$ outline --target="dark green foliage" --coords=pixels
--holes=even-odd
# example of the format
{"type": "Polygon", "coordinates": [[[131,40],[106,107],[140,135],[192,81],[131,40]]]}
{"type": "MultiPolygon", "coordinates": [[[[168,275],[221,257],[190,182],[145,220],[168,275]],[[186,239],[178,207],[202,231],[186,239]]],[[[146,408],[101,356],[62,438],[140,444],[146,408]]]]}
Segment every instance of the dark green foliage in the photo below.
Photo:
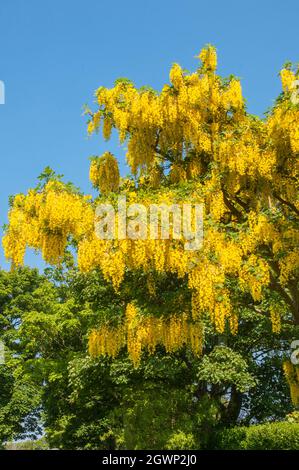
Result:
{"type": "Polygon", "coordinates": [[[34,438],[41,432],[40,422],[41,387],[29,370],[25,372],[26,359],[30,357],[29,351],[19,338],[18,333],[21,323],[21,318],[26,311],[33,309],[38,313],[43,303],[40,288],[45,281],[43,277],[39,275],[37,270],[26,269],[9,273],[0,270],[0,339],[5,345],[5,363],[0,365],[0,438],[1,446],[7,440],[28,436],[34,438]]]}
{"type": "MultiPolygon", "coordinates": [[[[9,272],[0,271],[0,339],[5,343],[6,355],[5,365],[0,365],[0,436],[2,443],[16,439],[26,439],[31,447],[31,440],[40,437],[42,429],[51,448],[68,449],[204,449],[216,447],[215,438],[222,430],[221,445],[234,446],[236,441],[245,442],[253,448],[258,445],[269,446],[268,441],[249,437],[246,430],[258,427],[233,427],[237,424],[250,424],[283,419],[292,409],[287,385],[283,377],[281,367],[283,356],[288,354],[290,343],[298,334],[296,327],[287,324],[279,335],[273,335],[269,320],[266,316],[245,307],[240,311],[240,331],[236,337],[227,332],[219,337],[205,317],[205,340],[204,355],[196,359],[186,348],[169,355],[161,346],[152,357],[145,352],[139,367],[135,370],[124,349],[115,360],[104,358],[92,359],[87,354],[88,332],[102,322],[116,324],[123,319],[126,304],[134,298],[145,314],[167,315],[177,309],[184,309],[190,300],[183,281],[167,275],[157,276],[158,295],[152,299],[147,293],[145,280],[140,273],[135,276],[130,272],[118,295],[97,270],[88,274],[79,274],[69,252],[60,268],[47,268],[43,277],[37,271],[25,268],[9,272]],[[230,428],[226,435],[223,428],[230,428]]],[[[287,445],[287,430],[282,445],[287,445]]],[[[276,434],[270,430],[269,441],[276,434]]],[[[284,423],[277,423],[285,431],[284,423]]]]}

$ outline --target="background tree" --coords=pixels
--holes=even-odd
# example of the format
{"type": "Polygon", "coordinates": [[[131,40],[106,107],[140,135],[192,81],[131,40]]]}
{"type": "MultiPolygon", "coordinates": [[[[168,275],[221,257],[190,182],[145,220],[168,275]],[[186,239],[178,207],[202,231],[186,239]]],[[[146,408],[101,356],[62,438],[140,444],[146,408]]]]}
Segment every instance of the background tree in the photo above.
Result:
{"type": "Polygon", "coordinates": [[[18,332],[25,314],[31,310],[37,314],[44,309],[45,301],[42,295],[45,291],[45,280],[37,271],[25,268],[20,270],[11,272],[0,271],[0,339],[4,345],[4,360],[0,367],[0,441],[2,446],[6,440],[26,438],[35,438],[41,433],[40,409],[41,405],[41,383],[36,382],[34,375],[27,369],[28,350],[18,332]]]}

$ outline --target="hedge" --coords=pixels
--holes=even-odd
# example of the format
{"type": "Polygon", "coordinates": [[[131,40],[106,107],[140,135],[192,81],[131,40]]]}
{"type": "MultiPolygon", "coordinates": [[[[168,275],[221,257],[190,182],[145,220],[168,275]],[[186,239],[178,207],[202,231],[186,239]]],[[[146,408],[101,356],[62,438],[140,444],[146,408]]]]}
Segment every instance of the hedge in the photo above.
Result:
{"type": "Polygon", "coordinates": [[[254,425],[247,427],[236,427],[222,431],[222,432],[218,435],[216,449],[235,450],[299,450],[299,423],[279,422],[258,425],[254,425]]]}

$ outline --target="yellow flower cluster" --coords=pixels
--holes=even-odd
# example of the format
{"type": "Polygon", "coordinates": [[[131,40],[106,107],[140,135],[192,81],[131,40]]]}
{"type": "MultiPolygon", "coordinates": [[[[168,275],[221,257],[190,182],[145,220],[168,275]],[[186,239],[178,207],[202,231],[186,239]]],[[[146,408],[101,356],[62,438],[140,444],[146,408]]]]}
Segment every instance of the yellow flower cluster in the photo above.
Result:
{"type": "Polygon", "coordinates": [[[281,313],[277,305],[271,305],[270,308],[270,317],[272,325],[272,329],[273,333],[280,333],[281,329],[281,313]]]}
{"type": "MultiPolygon", "coordinates": [[[[196,73],[186,74],[178,64],[174,64],[170,71],[170,81],[173,86],[165,85],[159,95],[150,89],[137,89],[129,80],[119,80],[112,89],[101,87],[96,92],[99,109],[91,117],[88,127],[89,133],[95,132],[103,122],[103,132],[105,138],[109,138],[112,126],[119,131],[120,143],[128,139],[127,152],[127,159],[133,174],[146,171],[150,172],[154,167],[154,163],[157,155],[163,155],[170,150],[176,162],[171,172],[171,180],[175,182],[185,180],[189,175],[194,176],[180,165],[185,156],[189,158],[194,150],[212,155],[214,142],[218,134],[229,121],[228,115],[241,115],[245,120],[244,105],[240,81],[233,77],[228,83],[222,84],[220,80],[215,74],[217,63],[217,55],[214,47],[208,46],[198,55],[203,65],[196,73]],[[185,151],[190,148],[191,154],[185,151]]],[[[200,158],[196,157],[194,168],[200,164],[200,158]]]]}
{"type": "Polygon", "coordinates": [[[273,252],[276,254],[282,249],[283,245],[283,238],[280,233],[277,226],[274,225],[264,213],[257,214],[253,211],[248,214],[249,232],[242,237],[242,241],[244,248],[244,252],[248,251],[253,250],[260,244],[268,245],[272,245],[273,252]]]}
{"type": "Polygon", "coordinates": [[[113,284],[116,291],[117,291],[124,277],[125,269],[124,247],[126,240],[124,242],[121,246],[122,249],[116,250],[113,249],[113,242],[109,240],[102,240],[96,237],[93,232],[90,237],[80,240],[78,246],[78,264],[80,271],[87,272],[99,267],[102,271],[105,279],[113,284]]]}
{"type": "Polygon", "coordinates": [[[76,239],[93,230],[94,216],[93,210],[88,202],[88,198],[71,192],[61,183],[55,182],[49,182],[42,192],[30,190],[27,195],[18,195],[14,198],[14,202],[9,214],[9,226],[3,238],[3,245],[6,257],[16,265],[22,265],[25,252],[27,246],[32,248],[41,250],[44,259],[47,262],[55,264],[61,261],[69,236],[73,235],[76,239]]]}
{"type": "MultiPolygon", "coordinates": [[[[161,273],[167,271],[175,273],[180,277],[184,277],[188,273],[190,262],[193,256],[192,251],[184,250],[184,244],[186,241],[183,236],[179,240],[173,239],[172,224],[170,219],[169,232],[169,239],[164,239],[160,238],[162,221],[160,216],[158,222],[158,239],[151,238],[152,225],[148,216],[147,239],[128,239],[102,240],[96,237],[95,233],[91,232],[79,240],[78,247],[78,262],[80,270],[85,271],[90,271],[96,267],[100,267],[106,279],[111,280],[115,288],[118,288],[123,279],[126,267],[133,270],[141,269],[147,272],[156,271],[161,273]]],[[[127,195],[127,202],[128,206],[132,203],[138,203],[148,208],[151,203],[155,202],[158,206],[163,204],[167,205],[171,205],[173,201],[173,196],[172,192],[137,197],[136,192],[129,192],[127,195]]],[[[115,216],[115,233],[118,234],[118,215],[115,216]]],[[[182,204],[186,199],[176,201],[182,204]]],[[[127,222],[131,223],[130,217],[127,217],[127,222]]],[[[191,216],[194,218],[194,209],[191,216]]],[[[110,200],[111,204],[114,200],[110,200]]]]}
{"type": "Polygon", "coordinates": [[[260,301],[262,298],[262,289],[269,284],[270,280],[269,267],[267,263],[261,258],[258,258],[256,255],[252,254],[244,263],[242,267],[239,272],[239,280],[241,288],[245,291],[249,290],[252,296],[255,301],[260,301]]]}
{"type": "Polygon", "coordinates": [[[299,269],[299,252],[298,248],[299,240],[299,231],[294,225],[293,221],[284,218],[278,222],[276,219],[274,224],[265,214],[261,213],[257,216],[255,212],[251,212],[248,217],[249,225],[249,231],[245,234],[241,234],[240,240],[242,244],[243,251],[245,255],[253,251],[257,250],[259,246],[268,246],[272,251],[275,256],[279,255],[277,263],[277,268],[279,268],[279,281],[281,285],[286,285],[290,280],[294,280],[298,275],[299,269]]]}
{"type": "Polygon", "coordinates": [[[238,326],[237,318],[231,304],[228,290],[224,287],[225,279],[225,273],[222,267],[209,262],[206,260],[203,262],[198,264],[198,266],[189,273],[189,288],[193,290],[192,299],[192,316],[194,320],[198,320],[203,312],[208,312],[217,332],[222,333],[224,332],[227,320],[232,333],[232,334],[236,334],[238,326]]]}
{"type": "Polygon", "coordinates": [[[299,405],[299,369],[298,365],[297,367],[288,360],[283,363],[283,368],[286,379],[290,388],[291,399],[294,406],[298,407],[299,405]]]}
{"type": "Polygon", "coordinates": [[[287,284],[289,280],[294,280],[298,279],[299,271],[299,250],[295,248],[294,250],[286,254],[284,257],[279,260],[280,272],[280,278],[279,278],[282,285],[286,285],[287,284]]]}
{"type": "Polygon", "coordinates": [[[223,193],[221,189],[221,183],[219,178],[215,172],[213,171],[210,178],[205,182],[204,191],[205,213],[212,217],[215,221],[219,222],[224,214],[228,210],[223,197],[223,193]]]}
{"type": "Polygon", "coordinates": [[[124,347],[126,343],[126,336],[124,328],[119,327],[117,328],[110,328],[106,326],[102,326],[100,330],[93,330],[89,337],[89,352],[92,357],[96,357],[102,355],[107,355],[113,358],[117,356],[122,347],[124,347]]]}
{"type": "Polygon", "coordinates": [[[222,98],[223,104],[226,109],[230,109],[232,107],[238,109],[239,109],[243,106],[244,102],[241,85],[239,80],[233,78],[231,81],[229,86],[227,90],[223,93],[223,97],[222,98]]]}
{"type": "MultiPolygon", "coordinates": [[[[227,282],[230,277],[237,278],[242,289],[250,292],[255,302],[262,299],[264,288],[269,285],[270,273],[268,264],[255,253],[259,245],[268,245],[275,253],[286,252],[285,256],[280,256],[278,264],[281,270],[281,282],[287,283],[289,279],[293,279],[299,256],[289,249],[298,238],[298,232],[286,224],[282,235],[277,227],[262,212],[257,218],[254,210],[249,214],[247,231],[241,231],[238,237],[230,238],[216,226],[210,224],[210,220],[217,221],[227,210],[223,199],[218,207],[216,195],[222,192],[216,180],[212,178],[205,183],[205,188],[197,182],[191,187],[190,194],[181,194],[174,189],[166,189],[158,193],[130,191],[126,193],[127,203],[136,202],[148,207],[152,203],[171,205],[174,201],[178,203],[201,203],[204,197],[210,202],[206,206],[206,219],[204,231],[204,246],[200,252],[189,251],[184,249],[185,238],[173,239],[171,232],[169,239],[148,239],[138,240],[127,239],[104,240],[97,238],[94,229],[94,212],[90,203],[84,198],[65,189],[63,185],[49,182],[43,191],[29,191],[27,196],[16,196],[9,218],[9,228],[3,240],[6,256],[19,265],[22,261],[26,246],[41,250],[45,260],[55,264],[61,259],[69,236],[78,243],[78,266],[83,273],[98,267],[102,270],[105,279],[113,284],[114,288],[118,290],[124,278],[126,269],[133,270],[140,269],[148,274],[147,286],[151,296],[155,296],[154,272],[171,272],[182,278],[187,277],[189,288],[192,292],[192,312],[194,320],[199,319],[202,313],[207,312],[218,332],[223,332],[227,324],[234,335],[237,331],[238,320],[227,282]]],[[[279,318],[272,313],[273,331],[279,331],[279,318]]],[[[159,220],[159,232],[161,229],[161,220],[159,220]]],[[[118,221],[116,216],[116,234],[118,221]]]]}
{"type": "Polygon", "coordinates": [[[134,304],[128,304],[126,310],[126,319],[123,325],[116,328],[110,328],[105,325],[96,330],[92,331],[89,337],[89,352],[91,356],[107,355],[111,357],[115,357],[122,347],[126,345],[129,356],[136,368],[140,363],[143,348],[151,354],[155,352],[157,345],[163,345],[167,352],[175,351],[187,345],[195,355],[200,355],[202,351],[203,337],[203,327],[201,323],[189,320],[186,313],[171,316],[170,318],[160,318],[152,316],[141,316],[134,304]]]}
{"type": "MultiPolygon", "coordinates": [[[[278,106],[274,110],[268,121],[268,130],[270,135],[274,142],[278,160],[280,162],[283,157],[287,157],[286,152],[297,153],[299,152],[299,133],[298,126],[299,112],[297,108],[288,106],[288,100],[285,100],[278,106]],[[285,139],[285,144],[281,146],[282,139],[285,139]]],[[[292,162],[291,158],[286,159],[286,164],[289,171],[293,171],[293,166],[296,162],[292,162]]]]}
{"type": "Polygon", "coordinates": [[[109,152],[105,152],[101,157],[93,158],[90,167],[90,172],[89,174],[90,180],[95,188],[101,191],[102,194],[107,194],[111,192],[115,192],[119,189],[120,181],[120,177],[118,163],[116,158],[109,152]]]}
{"type": "Polygon", "coordinates": [[[235,180],[245,176],[257,176],[257,174],[263,177],[271,177],[272,172],[275,162],[275,156],[274,152],[263,152],[254,136],[247,132],[240,136],[235,140],[233,138],[221,140],[218,147],[218,154],[217,158],[219,163],[224,169],[228,170],[235,180]]]}
{"type": "Polygon", "coordinates": [[[215,71],[217,67],[217,55],[215,47],[209,45],[202,50],[199,55],[200,60],[202,61],[203,65],[204,68],[211,71],[215,71]]]}
{"type": "Polygon", "coordinates": [[[296,79],[296,77],[292,70],[285,68],[283,69],[282,69],[280,73],[282,85],[284,91],[290,91],[292,88],[293,84],[296,79]]]}
{"type": "Polygon", "coordinates": [[[275,153],[276,161],[275,171],[271,183],[276,194],[279,194],[279,202],[285,204],[285,207],[294,207],[298,214],[299,208],[298,173],[299,135],[299,111],[298,106],[292,103],[292,97],[295,92],[294,82],[299,79],[299,73],[296,74],[289,69],[282,69],[281,74],[282,86],[285,93],[274,108],[267,121],[267,135],[272,144],[272,149],[275,153]]]}

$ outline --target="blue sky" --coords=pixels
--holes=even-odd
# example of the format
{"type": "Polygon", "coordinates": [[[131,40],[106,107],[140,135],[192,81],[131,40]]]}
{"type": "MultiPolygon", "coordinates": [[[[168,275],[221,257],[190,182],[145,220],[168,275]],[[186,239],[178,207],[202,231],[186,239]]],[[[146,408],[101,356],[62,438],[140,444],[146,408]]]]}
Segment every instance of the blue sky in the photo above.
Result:
{"type": "MultiPolygon", "coordinates": [[[[35,184],[36,178],[45,166],[49,165],[89,194],[92,189],[88,180],[89,156],[109,150],[124,157],[115,140],[107,144],[98,136],[87,139],[82,107],[84,103],[92,104],[94,90],[100,85],[111,86],[117,77],[129,77],[139,86],[147,84],[159,90],[167,79],[172,62],[178,62],[184,67],[192,70],[198,65],[195,56],[206,43],[213,43],[218,49],[220,75],[232,73],[240,77],[250,113],[261,115],[270,106],[280,91],[278,72],[286,60],[299,61],[298,21],[299,15],[299,2],[295,0],[250,1],[152,0],[148,2],[144,0],[109,1],[91,0],[87,2],[75,0],[0,0],[0,80],[4,81],[6,89],[6,104],[0,106],[0,156],[1,160],[0,185],[0,224],[6,223],[8,195],[26,191],[35,184]]],[[[38,259],[31,253],[26,260],[32,265],[41,265],[38,259]]],[[[7,267],[1,248],[0,267],[7,267]]],[[[122,162],[122,173],[127,172],[122,162]]]]}

